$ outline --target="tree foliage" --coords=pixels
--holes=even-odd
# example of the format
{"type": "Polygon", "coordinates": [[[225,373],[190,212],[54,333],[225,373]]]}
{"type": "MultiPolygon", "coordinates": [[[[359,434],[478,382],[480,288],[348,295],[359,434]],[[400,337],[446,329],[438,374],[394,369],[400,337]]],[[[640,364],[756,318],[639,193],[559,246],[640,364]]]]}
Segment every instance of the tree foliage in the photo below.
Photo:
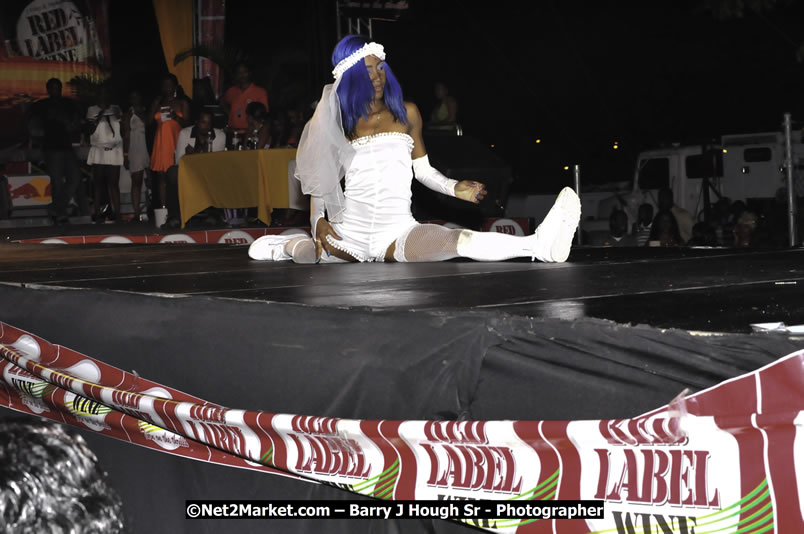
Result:
{"type": "MultiPolygon", "coordinates": [[[[763,17],[767,13],[792,5],[795,0],[702,0],[703,8],[712,13],[714,17],[720,20],[725,20],[737,18],[743,18],[751,14],[763,17]]],[[[799,62],[804,62],[804,41],[793,45],[797,47],[796,57],[799,62]]],[[[785,34],[785,39],[789,39],[785,34]]]]}

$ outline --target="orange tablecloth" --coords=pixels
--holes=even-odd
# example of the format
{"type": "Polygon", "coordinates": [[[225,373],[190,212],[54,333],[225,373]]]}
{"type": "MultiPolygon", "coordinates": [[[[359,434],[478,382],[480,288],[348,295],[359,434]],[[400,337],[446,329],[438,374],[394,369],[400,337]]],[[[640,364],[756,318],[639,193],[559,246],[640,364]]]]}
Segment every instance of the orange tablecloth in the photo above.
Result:
{"type": "Polygon", "coordinates": [[[178,186],[182,228],[193,215],[211,206],[234,209],[258,206],[258,219],[268,225],[271,221],[271,210],[275,208],[288,208],[288,165],[296,156],[296,149],[263,149],[265,150],[233,151],[189,155],[181,158],[179,163],[178,186]]]}

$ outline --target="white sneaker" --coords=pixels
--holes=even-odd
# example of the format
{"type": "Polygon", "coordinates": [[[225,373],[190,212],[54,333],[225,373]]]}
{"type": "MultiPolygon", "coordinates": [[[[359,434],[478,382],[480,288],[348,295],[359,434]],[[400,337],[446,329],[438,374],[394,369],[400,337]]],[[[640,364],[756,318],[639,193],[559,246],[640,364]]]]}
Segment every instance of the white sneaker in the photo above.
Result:
{"type": "Polygon", "coordinates": [[[570,187],[565,187],[558,196],[553,206],[535,232],[536,242],[532,250],[532,260],[537,259],[543,262],[564,262],[568,258],[574,236],[580,220],[581,210],[580,200],[575,192],[570,187]]]}
{"type": "Polygon", "coordinates": [[[298,238],[298,235],[266,235],[257,239],[250,245],[248,253],[250,258],[256,260],[283,261],[292,260],[291,256],[285,252],[285,245],[294,238],[298,238]]]}

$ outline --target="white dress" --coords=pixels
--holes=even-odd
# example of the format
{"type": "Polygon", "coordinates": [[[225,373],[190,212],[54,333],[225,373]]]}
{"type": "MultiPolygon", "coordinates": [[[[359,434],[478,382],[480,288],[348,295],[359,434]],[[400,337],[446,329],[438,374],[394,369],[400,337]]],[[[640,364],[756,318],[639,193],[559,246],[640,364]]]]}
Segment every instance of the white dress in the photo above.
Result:
{"type": "Polygon", "coordinates": [[[409,229],[418,224],[411,214],[411,185],[413,177],[411,155],[415,142],[408,134],[392,132],[358,138],[351,143],[356,152],[345,177],[345,205],[342,222],[332,224],[334,230],[343,240],[336,240],[328,236],[329,243],[360,261],[382,261],[389,246],[409,229]]]}
{"type": "MultiPolygon", "coordinates": [[[[90,148],[87,159],[88,165],[123,165],[123,143],[120,125],[120,109],[116,106],[112,106],[109,110],[113,115],[104,116],[100,119],[95,130],[90,137],[90,148]]],[[[91,106],[87,112],[87,120],[94,121],[101,110],[99,106],[91,106]]]]}
{"type": "Polygon", "coordinates": [[[145,126],[144,122],[136,115],[132,111],[130,121],[130,136],[128,157],[129,159],[129,170],[133,173],[141,171],[149,167],[150,160],[146,145],[145,126]]]}

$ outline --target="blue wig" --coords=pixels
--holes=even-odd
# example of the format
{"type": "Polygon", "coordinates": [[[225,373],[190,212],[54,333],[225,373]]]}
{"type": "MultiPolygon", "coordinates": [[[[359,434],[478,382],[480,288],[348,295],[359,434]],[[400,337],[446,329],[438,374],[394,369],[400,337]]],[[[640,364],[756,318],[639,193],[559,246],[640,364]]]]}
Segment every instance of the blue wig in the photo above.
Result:
{"type": "MultiPolygon", "coordinates": [[[[358,121],[361,117],[367,120],[374,97],[375,91],[365,65],[365,61],[361,60],[355,65],[344,72],[337,91],[340,102],[343,129],[348,138],[353,136],[358,121]]],[[[384,89],[383,101],[397,121],[407,125],[407,115],[401,87],[387,63],[383,62],[382,67],[386,75],[386,83],[384,89]]],[[[348,35],[337,44],[332,55],[332,63],[335,67],[339,62],[361,48],[368,42],[364,37],[357,35],[348,35]]]]}

